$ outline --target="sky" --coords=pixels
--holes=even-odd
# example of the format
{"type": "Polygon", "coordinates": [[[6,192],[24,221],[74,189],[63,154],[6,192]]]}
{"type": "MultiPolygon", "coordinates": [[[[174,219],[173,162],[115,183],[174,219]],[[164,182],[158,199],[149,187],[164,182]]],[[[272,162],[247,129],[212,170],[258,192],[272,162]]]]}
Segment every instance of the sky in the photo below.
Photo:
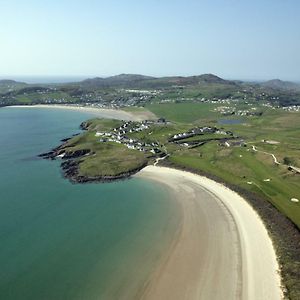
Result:
{"type": "Polygon", "coordinates": [[[185,76],[212,73],[227,79],[264,80],[275,78],[286,80],[300,81],[300,0],[294,0],[136,0],[86,0],[82,1],[72,0],[0,0],[0,77],[12,78],[18,76],[76,76],[83,77],[106,76],[128,73],[162,76],[180,75],[185,76]]]}

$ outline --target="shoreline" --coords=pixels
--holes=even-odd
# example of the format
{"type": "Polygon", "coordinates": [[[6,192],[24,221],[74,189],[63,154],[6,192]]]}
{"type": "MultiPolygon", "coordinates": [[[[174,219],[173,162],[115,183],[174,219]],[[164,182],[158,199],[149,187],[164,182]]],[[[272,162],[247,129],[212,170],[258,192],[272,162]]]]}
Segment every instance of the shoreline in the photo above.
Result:
{"type": "MultiPolygon", "coordinates": [[[[113,175],[100,175],[92,177],[85,175],[80,175],[79,171],[81,160],[81,158],[87,155],[94,155],[90,149],[82,149],[69,153],[66,150],[68,146],[68,141],[73,137],[69,137],[61,140],[62,144],[56,147],[45,153],[38,154],[38,157],[49,160],[57,160],[59,157],[62,161],[60,165],[63,177],[68,180],[72,183],[76,184],[77,183],[83,184],[84,183],[105,183],[122,180],[128,179],[148,165],[146,162],[136,167],[125,172],[121,172],[113,175]]],[[[83,131],[88,129],[84,126],[84,122],[80,124],[80,127],[83,131]]]]}
{"type": "Polygon", "coordinates": [[[150,112],[129,112],[119,109],[115,109],[101,108],[86,106],[80,106],[68,104],[65,105],[61,104],[39,104],[35,105],[18,105],[4,106],[10,108],[42,108],[61,109],[77,111],[94,114],[96,116],[100,117],[117,119],[124,120],[140,121],[148,119],[152,119],[156,116],[150,112]]]}
{"type": "MultiPolygon", "coordinates": [[[[37,105],[35,106],[13,106],[16,107],[39,108],[53,108],[68,109],[80,111],[85,112],[90,112],[91,109],[93,113],[94,113],[98,114],[103,113],[108,111],[114,113],[119,112],[121,111],[116,110],[102,109],[98,108],[84,107],[75,107],[71,105],[70,106],[66,105],[37,105]]],[[[260,217],[259,217],[257,213],[261,214],[261,207],[257,206],[259,207],[254,206],[255,208],[255,212],[256,216],[260,222],[262,222],[260,217]]],[[[269,231],[270,230],[270,234],[273,234],[273,231],[272,227],[270,228],[270,224],[265,224],[269,231]]],[[[163,180],[159,180],[159,176],[151,179],[149,176],[149,179],[159,181],[163,184],[163,180]]],[[[248,201],[241,197],[249,198],[242,193],[241,192],[242,197],[239,196],[242,200],[243,201],[248,201]]],[[[140,171],[136,176],[140,176],[141,175],[143,177],[144,170],[140,171]]],[[[227,189],[226,184],[218,183],[220,185],[224,188],[227,189]]],[[[201,174],[194,173],[193,175],[201,178],[201,174]]],[[[147,284],[147,288],[146,291],[151,286],[151,281],[149,286],[147,284]]],[[[247,205],[253,210],[252,206],[249,204],[247,205]]],[[[265,216],[263,216],[263,221],[266,221],[265,216]]],[[[267,239],[271,239],[270,238],[267,232],[267,239]]],[[[278,267],[278,264],[276,260],[276,256],[275,255],[275,260],[278,267]]],[[[148,298],[145,295],[145,299],[150,299],[152,298],[148,298]]],[[[272,249],[274,253],[274,248],[272,244],[272,249]]],[[[182,172],[186,173],[188,172],[180,171],[178,172],[182,172]]],[[[174,189],[174,186],[170,187],[172,189],[174,189]]],[[[281,262],[281,254],[279,257],[281,262]]],[[[108,117],[107,114],[106,116],[102,116],[104,117],[108,117]]],[[[233,190],[232,193],[236,193],[233,190]]],[[[132,115],[130,118],[132,119],[132,115]]],[[[250,297],[249,295],[250,299],[253,299],[250,297]]],[[[240,193],[239,191],[236,192],[240,193]]],[[[231,188],[230,185],[229,188],[231,188]]],[[[279,268],[276,269],[279,270],[279,268]]],[[[148,168],[147,166],[146,169],[148,168]]],[[[280,282],[280,277],[279,280],[280,282]]]]}
{"type": "Polygon", "coordinates": [[[142,299],[185,299],[188,295],[188,299],[282,299],[281,280],[279,273],[279,266],[271,239],[262,221],[258,215],[245,199],[223,185],[205,177],[191,173],[165,167],[147,166],[135,176],[159,182],[174,191],[176,195],[175,200],[182,210],[182,223],[180,233],[154,273],[144,290],[142,299]]]}

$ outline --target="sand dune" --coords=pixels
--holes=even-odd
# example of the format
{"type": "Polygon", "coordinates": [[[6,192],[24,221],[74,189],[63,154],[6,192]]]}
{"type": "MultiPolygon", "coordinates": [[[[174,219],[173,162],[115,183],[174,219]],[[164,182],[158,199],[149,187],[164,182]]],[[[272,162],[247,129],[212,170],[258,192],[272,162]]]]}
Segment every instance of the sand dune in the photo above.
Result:
{"type": "Polygon", "coordinates": [[[256,213],[242,197],[222,185],[204,177],[185,172],[163,167],[149,166],[136,175],[160,182],[170,189],[176,202],[181,206],[182,216],[181,229],[176,239],[152,276],[145,289],[142,298],[154,300],[212,299],[249,299],[253,300],[264,299],[282,299],[282,294],[280,286],[280,277],[278,273],[278,266],[272,243],[262,222],[256,213]]]}

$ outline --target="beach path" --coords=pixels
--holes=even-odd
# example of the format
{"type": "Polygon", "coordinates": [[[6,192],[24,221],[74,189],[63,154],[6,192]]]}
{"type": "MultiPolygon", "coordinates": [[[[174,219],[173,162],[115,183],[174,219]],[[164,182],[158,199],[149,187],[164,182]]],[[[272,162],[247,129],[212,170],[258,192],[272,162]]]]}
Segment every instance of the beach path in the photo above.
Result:
{"type": "Polygon", "coordinates": [[[254,299],[282,299],[282,293],[280,287],[280,277],[277,271],[278,266],[272,243],[262,222],[256,213],[242,197],[220,184],[206,178],[186,172],[163,167],[149,166],[140,172],[138,176],[158,181],[166,186],[181,209],[181,219],[180,228],[173,243],[152,275],[144,290],[142,299],[168,300],[185,299],[191,300],[196,299],[254,299]]]}

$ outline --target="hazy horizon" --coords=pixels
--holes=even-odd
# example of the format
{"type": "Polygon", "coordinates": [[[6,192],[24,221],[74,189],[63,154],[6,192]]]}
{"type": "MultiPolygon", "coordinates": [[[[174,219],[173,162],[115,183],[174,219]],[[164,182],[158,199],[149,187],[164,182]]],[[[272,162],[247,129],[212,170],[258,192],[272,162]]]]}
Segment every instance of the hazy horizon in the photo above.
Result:
{"type": "Polygon", "coordinates": [[[204,0],[173,1],[167,0],[163,1],[151,0],[146,2],[134,0],[123,2],[114,0],[107,2],[88,0],[84,2],[75,0],[43,2],[32,0],[24,1],[20,0],[1,4],[0,30],[1,36],[0,61],[2,78],[47,76],[54,77],[82,77],[109,76],[122,73],[143,74],[158,77],[176,75],[184,76],[211,73],[223,78],[258,81],[276,78],[292,81],[300,81],[300,71],[296,66],[300,66],[300,20],[297,15],[300,10],[300,2],[295,0],[284,1],[276,0],[253,1],[221,0],[208,1],[204,0]]]}
{"type": "Polygon", "coordinates": [[[283,1],[279,0],[250,1],[224,0],[188,0],[184,2],[177,0],[160,1],[156,0],[143,1],[129,0],[125,2],[114,0],[107,2],[92,0],[83,1],[73,0],[42,2],[35,0],[2,2],[0,24],[1,44],[0,55],[1,77],[81,77],[109,76],[122,73],[151,75],[157,77],[177,75],[185,76],[209,73],[215,74],[223,78],[260,81],[276,78],[292,81],[300,81],[300,69],[295,67],[300,65],[300,20],[298,16],[300,9],[300,2],[296,0],[283,1]]]}
{"type": "MultiPolygon", "coordinates": [[[[67,83],[81,81],[87,79],[99,77],[97,78],[107,78],[107,77],[119,75],[125,73],[119,73],[117,74],[111,74],[106,76],[104,75],[91,75],[87,76],[73,75],[67,75],[63,76],[57,75],[36,75],[32,76],[28,75],[21,76],[15,75],[8,76],[0,75],[0,80],[12,80],[20,82],[24,82],[28,84],[48,84],[67,83]]],[[[248,82],[262,82],[277,79],[284,81],[288,81],[296,83],[300,83],[300,80],[291,80],[283,78],[263,78],[259,79],[239,78],[233,78],[223,77],[218,74],[208,73],[204,74],[212,74],[226,80],[232,80],[248,82]]],[[[179,76],[183,76],[185,75],[177,74],[161,76],[157,76],[146,74],[138,73],[138,75],[141,75],[157,77],[179,76]]],[[[189,75],[184,76],[191,76],[204,75],[202,74],[193,74],[189,75]]]]}

